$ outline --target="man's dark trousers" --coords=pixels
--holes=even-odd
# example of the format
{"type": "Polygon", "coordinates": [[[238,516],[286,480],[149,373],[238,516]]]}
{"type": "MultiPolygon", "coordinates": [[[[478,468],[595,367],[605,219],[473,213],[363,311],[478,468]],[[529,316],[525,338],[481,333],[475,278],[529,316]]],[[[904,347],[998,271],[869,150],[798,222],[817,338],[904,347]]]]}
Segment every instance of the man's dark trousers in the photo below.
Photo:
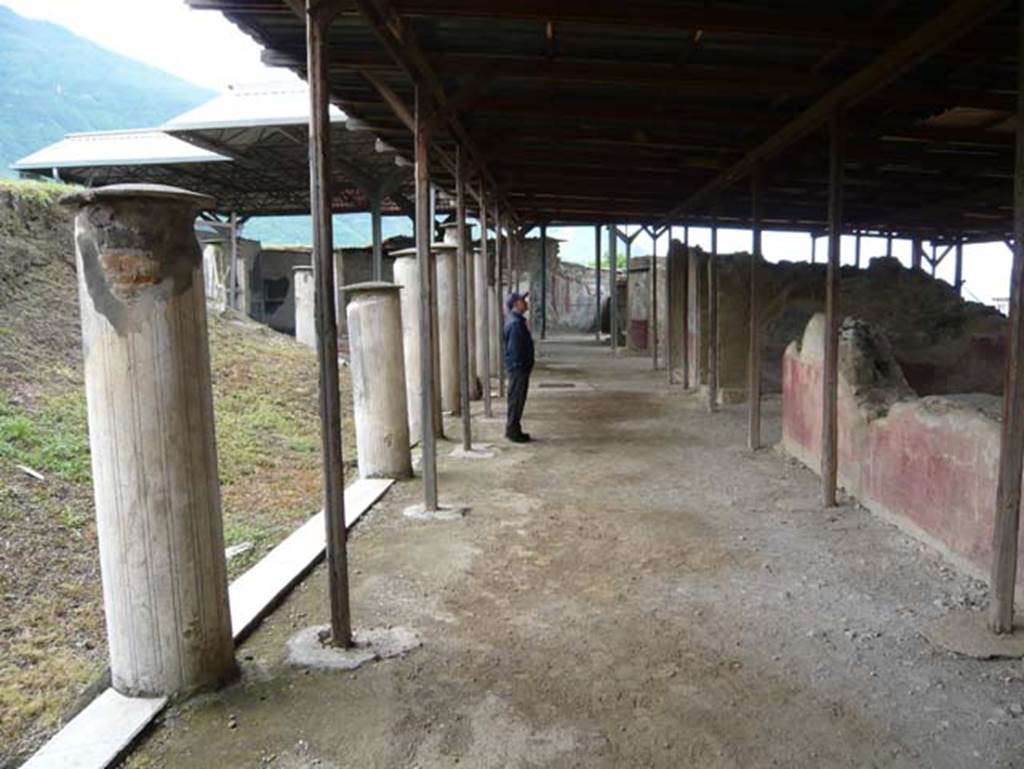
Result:
{"type": "Polygon", "coordinates": [[[509,378],[507,392],[507,413],[506,436],[511,437],[522,435],[521,420],[525,405],[529,386],[530,372],[522,370],[514,370],[509,372],[509,378]]]}

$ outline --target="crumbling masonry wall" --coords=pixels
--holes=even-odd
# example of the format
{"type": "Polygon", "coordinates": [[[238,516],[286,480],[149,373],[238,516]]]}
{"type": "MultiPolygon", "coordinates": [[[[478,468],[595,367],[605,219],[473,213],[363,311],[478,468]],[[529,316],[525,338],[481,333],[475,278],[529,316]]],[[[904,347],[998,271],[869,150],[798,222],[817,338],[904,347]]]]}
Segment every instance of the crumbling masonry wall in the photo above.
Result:
{"type": "MultiPolygon", "coordinates": [[[[866,269],[842,267],[840,279],[840,317],[852,316],[866,320],[886,333],[896,359],[914,391],[922,395],[962,392],[1001,393],[1006,344],[1006,319],[996,309],[977,303],[964,301],[950,285],[927,275],[924,271],[905,268],[895,258],[873,258],[866,269]]],[[[782,357],[788,343],[798,338],[814,313],[824,311],[825,265],[784,262],[777,264],[760,262],[759,271],[762,310],[762,365],[764,393],[781,392],[782,357]]],[[[724,402],[740,402],[746,399],[749,334],[749,254],[719,255],[719,384],[724,402]]],[[[692,324],[697,316],[706,317],[706,267],[703,259],[690,270],[702,277],[696,308],[691,294],[691,340],[699,338],[692,324]]],[[[702,353],[701,382],[705,382],[706,352],[702,353]]]]}
{"type": "MultiPolygon", "coordinates": [[[[999,398],[983,394],[917,397],[907,383],[885,334],[863,321],[847,320],[841,330],[839,350],[838,446],[838,479],[841,486],[868,508],[945,553],[966,570],[987,579],[992,555],[991,547],[1000,440],[999,398]]],[[[783,449],[815,471],[820,473],[823,357],[825,329],[824,315],[816,313],[808,323],[800,341],[789,344],[783,358],[783,449]]],[[[1024,552],[1018,570],[1019,582],[1024,587],[1024,552]]]]}

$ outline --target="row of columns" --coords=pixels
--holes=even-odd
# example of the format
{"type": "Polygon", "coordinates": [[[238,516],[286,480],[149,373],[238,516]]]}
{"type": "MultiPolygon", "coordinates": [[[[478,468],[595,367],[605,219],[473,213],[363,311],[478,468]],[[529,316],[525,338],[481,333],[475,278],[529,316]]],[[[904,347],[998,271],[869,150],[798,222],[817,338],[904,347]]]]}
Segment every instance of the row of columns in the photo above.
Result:
{"type": "MultiPolygon", "coordinates": [[[[76,208],[76,251],[85,356],[84,364],[101,568],[113,687],[129,696],[183,695],[223,683],[235,674],[216,452],[202,257],[194,232],[195,215],[215,206],[210,198],[162,186],[122,185],[79,192],[65,201],[76,208]]],[[[499,341],[501,252],[495,254],[498,285],[491,286],[486,229],[480,255],[468,259],[464,226],[458,244],[431,244],[427,158],[429,134],[418,102],[416,146],[417,247],[412,254],[396,254],[395,283],[374,282],[345,288],[360,473],[408,477],[411,473],[409,442],[418,437],[422,445],[425,508],[437,509],[436,439],[440,433],[442,396],[450,408],[468,410],[455,391],[458,341],[476,333],[476,356],[463,349],[464,371],[479,362],[488,398],[492,343],[499,341]],[[460,287],[465,312],[461,335],[454,309],[460,287]],[[461,282],[456,261],[460,249],[463,256],[461,282]],[[472,325],[465,322],[476,310],[480,315],[472,325]]],[[[313,226],[313,269],[301,282],[312,292],[318,365],[331,642],[342,647],[352,643],[347,569],[335,274],[331,209],[332,192],[326,76],[326,31],[331,11],[314,6],[307,10],[307,62],[310,84],[310,194],[313,226]]],[[[374,209],[375,277],[380,278],[379,209],[374,209]]],[[[511,264],[513,238],[505,237],[495,208],[494,226],[511,264]]]]}

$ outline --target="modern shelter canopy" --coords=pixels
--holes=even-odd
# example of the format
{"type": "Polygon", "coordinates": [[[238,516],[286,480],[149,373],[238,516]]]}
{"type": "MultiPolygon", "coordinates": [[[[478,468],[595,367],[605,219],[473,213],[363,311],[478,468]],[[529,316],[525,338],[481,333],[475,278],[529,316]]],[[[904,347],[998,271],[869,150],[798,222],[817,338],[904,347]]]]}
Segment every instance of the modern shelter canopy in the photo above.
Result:
{"type": "MultiPolygon", "coordinates": [[[[216,199],[219,211],[250,215],[299,214],[309,212],[308,167],[308,90],[303,82],[236,87],[154,129],[74,134],[17,162],[11,167],[25,175],[56,176],[64,181],[90,186],[130,182],[152,182],[200,190],[216,199]]],[[[369,211],[374,196],[381,197],[383,213],[413,213],[407,196],[412,184],[411,168],[399,154],[337,108],[330,111],[335,179],[334,210],[339,213],[369,211]]]]}
{"type": "MultiPolygon", "coordinates": [[[[519,220],[576,223],[619,221],[708,221],[713,214],[720,226],[749,223],[751,206],[749,173],[756,164],[765,168],[764,226],[825,231],[829,167],[827,113],[836,108],[847,111],[844,229],[931,237],[1004,238],[1011,232],[1016,55],[1014,7],[994,0],[942,2],[861,0],[717,3],[653,0],[625,3],[602,0],[359,0],[328,2],[338,12],[329,29],[329,85],[334,102],[400,152],[412,155],[413,138],[408,126],[417,83],[431,95],[447,129],[433,142],[442,155],[460,143],[478,175],[506,201],[519,220]]],[[[265,47],[264,61],[305,73],[303,4],[287,0],[186,0],[194,8],[219,9],[265,47]]],[[[447,186],[451,171],[442,161],[431,174],[447,186]]]]}

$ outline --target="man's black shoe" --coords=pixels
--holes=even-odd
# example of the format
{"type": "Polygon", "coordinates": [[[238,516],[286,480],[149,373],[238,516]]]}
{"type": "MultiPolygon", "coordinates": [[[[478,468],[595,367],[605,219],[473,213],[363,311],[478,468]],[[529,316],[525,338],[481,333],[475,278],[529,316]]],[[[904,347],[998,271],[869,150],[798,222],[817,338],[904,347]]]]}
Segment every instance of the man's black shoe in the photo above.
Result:
{"type": "Polygon", "coordinates": [[[516,435],[508,435],[506,436],[508,440],[514,443],[525,443],[530,441],[530,436],[525,433],[521,433],[516,435]]]}

